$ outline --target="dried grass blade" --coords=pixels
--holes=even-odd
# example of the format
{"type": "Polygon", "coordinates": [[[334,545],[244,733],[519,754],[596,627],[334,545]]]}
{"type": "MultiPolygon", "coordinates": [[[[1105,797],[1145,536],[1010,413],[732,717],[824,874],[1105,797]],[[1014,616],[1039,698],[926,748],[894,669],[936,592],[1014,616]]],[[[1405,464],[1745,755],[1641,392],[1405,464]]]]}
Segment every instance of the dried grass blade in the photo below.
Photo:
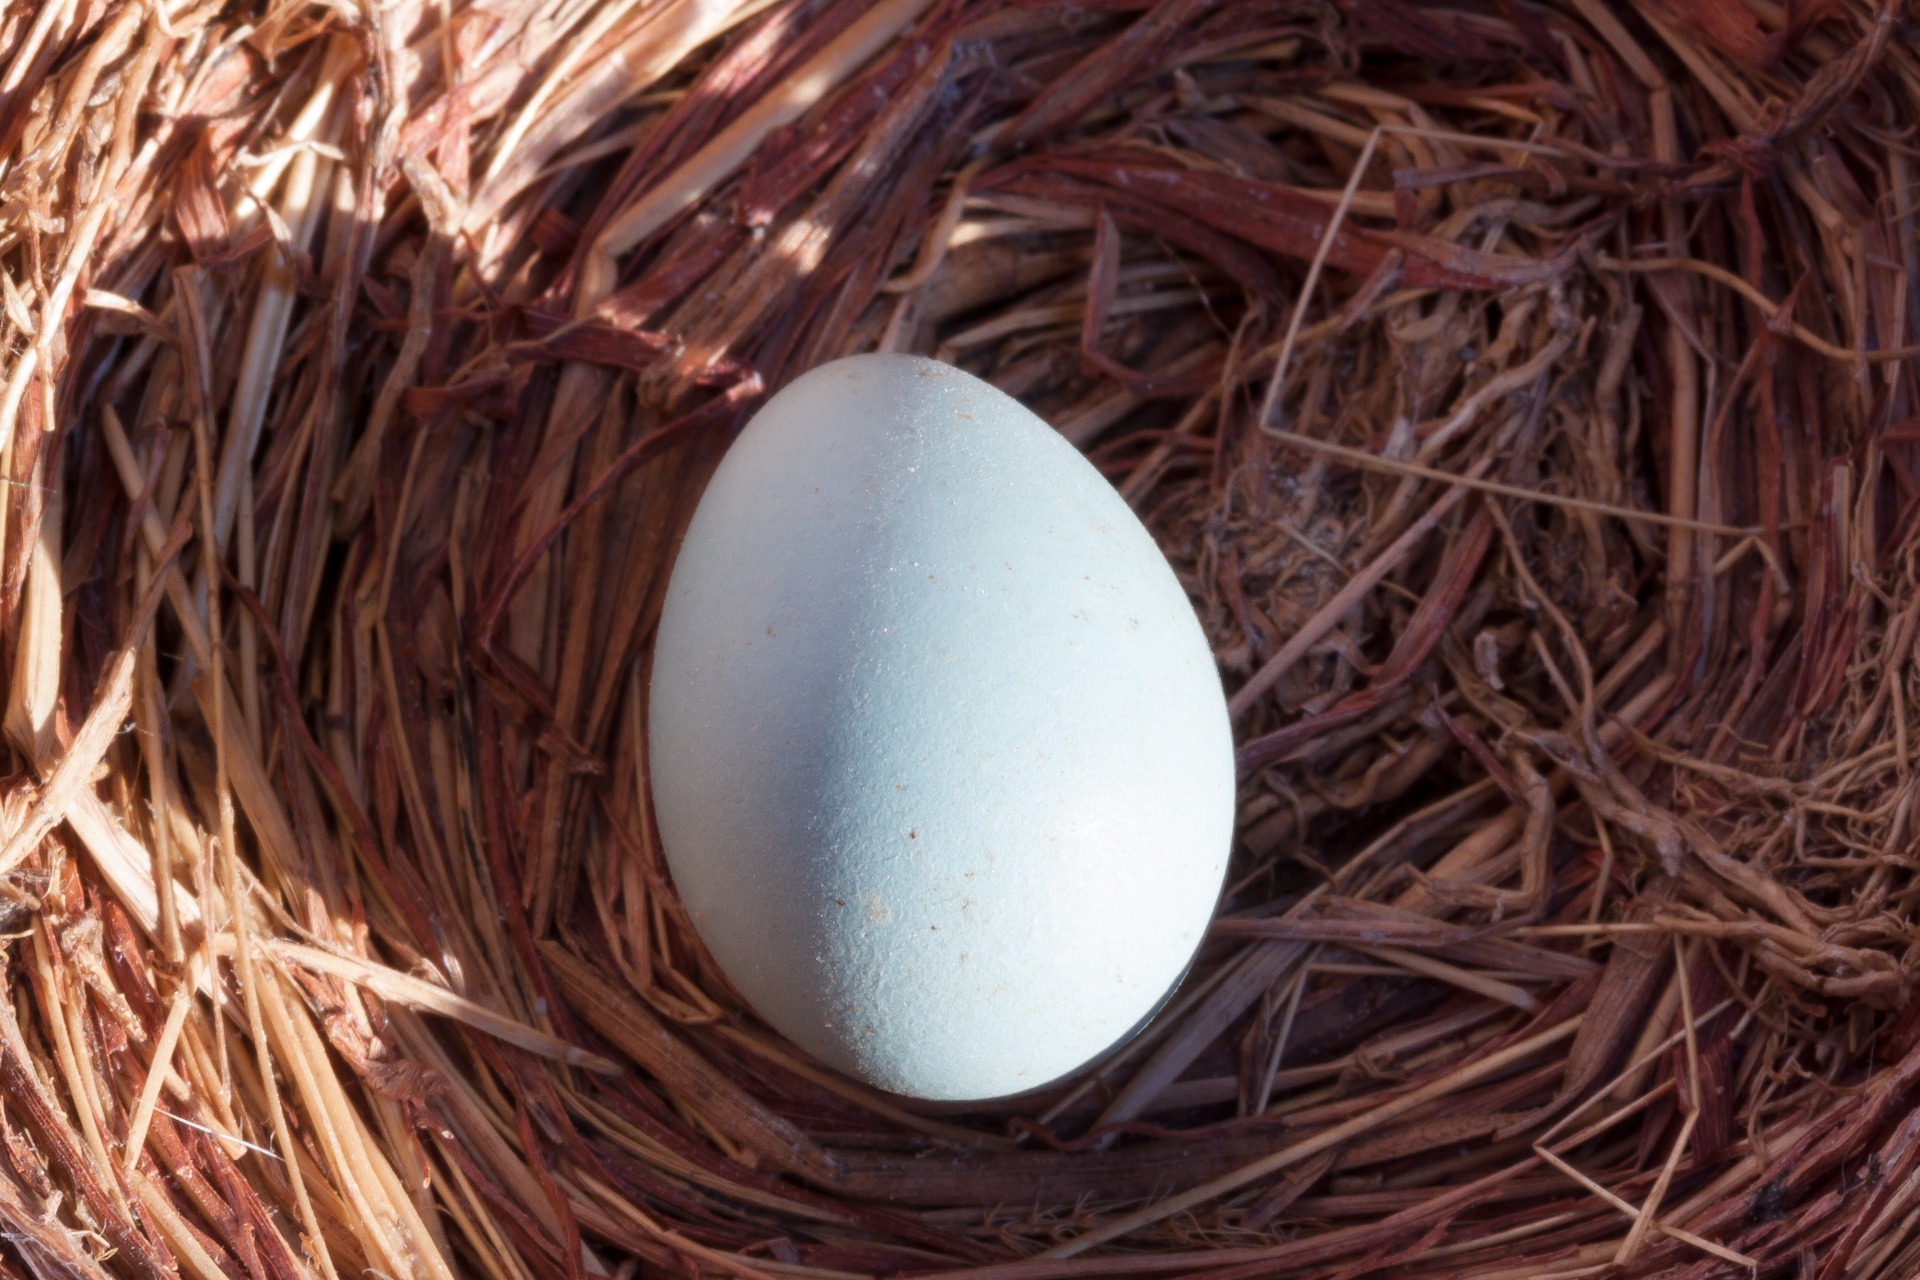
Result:
{"type": "MultiPolygon", "coordinates": [[[[535,1054],[604,1074],[619,1074],[620,1065],[497,1013],[455,992],[371,961],[302,944],[264,938],[257,940],[261,949],[280,961],[359,984],[392,1002],[453,1019],[535,1054]]],[[[230,939],[222,938],[216,950],[225,955],[233,950],[230,939]]]]}
{"type": "Polygon", "coordinates": [[[1575,1034],[1583,1019],[1576,1015],[1551,1028],[1459,1068],[1441,1078],[1219,1178],[1170,1197],[1087,1232],[1046,1252],[1042,1257],[1067,1259],[1271,1174],[1386,1123],[1411,1110],[1452,1093],[1575,1034]]]}
{"type": "Polygon", "coordinates": [[[587,965],[554,943],[542,947],[542,956],[585,1020],[677,1095],[683,1096],[714,1123],[751,1149],[812,1180],[831,1185],[839,1176],[835,1159],[792,1124],[774,1114],[712,1068],[641,1005],[617,991],[587,965]]]}
{"type": "MultiPolygon", "coordinates": [[[[933,0],[881,0],[813,59],[790,76],[610,223],[595,246],[595,257],[605,263],[625,253],[688,208],[740,167],[771,131],[794,120],[920,16],[933,0]]],[[[582,295],[596,302],[608,289],[589,284],[582,295]]]]}

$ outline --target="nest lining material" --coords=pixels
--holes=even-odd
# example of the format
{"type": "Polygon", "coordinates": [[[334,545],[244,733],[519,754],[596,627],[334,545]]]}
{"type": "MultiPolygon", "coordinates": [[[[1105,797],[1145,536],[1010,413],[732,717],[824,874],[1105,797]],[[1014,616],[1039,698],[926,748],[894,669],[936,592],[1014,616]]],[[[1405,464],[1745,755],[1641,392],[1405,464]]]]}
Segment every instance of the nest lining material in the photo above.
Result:
{"type": "Polygon", "coordinates": [[[992,1277],[1909,1276],[1920,1270],[1920,1004],[1913,1001],[1915,644],[1920,602],[1916,31],[1903,7],[1832,0],[1488,0],[1484,3],[886,0],[17,1],[0,10],[0,487],[6,748],[0,1268],[49,1280],[263,1280],[912,1275],[992,1277]],[[1229,895],[1192,979],[1150,1030],[1096,1072],[1016,1104],[953,1110],[877,1097],[805,1060],[744,1013],[701,951],[666,881],[647,807],[644,671],[674,541],[731,432],[765,393],[825,359],[873,348],[938,354],[1024,399],[1092,457],[1150,524],[1192,593],[1231,689],[1244,791],[1229,895]]]}

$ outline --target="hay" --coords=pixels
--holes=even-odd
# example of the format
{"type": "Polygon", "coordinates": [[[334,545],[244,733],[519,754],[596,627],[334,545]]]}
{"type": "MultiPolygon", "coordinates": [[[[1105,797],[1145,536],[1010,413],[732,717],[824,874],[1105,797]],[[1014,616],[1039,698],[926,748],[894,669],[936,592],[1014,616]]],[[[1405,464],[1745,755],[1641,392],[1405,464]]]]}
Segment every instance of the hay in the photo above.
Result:
{"type": "Polygon", "coordinates": [[[1920,1269],[1920,1004],[1914,1000],[1914,654],[1920,602],[1916,31],[1898,9],[1838,0],[1461,0],[1453,6],[1305,0],[742,0],[246,3],[241,0],[46,0],[0,16],[0,458],[7,668],[0,1263],[37,1276],[287,1280],[932,1274],[1035,1280],[1088,1276],[1910,1276],[1920,1269]],[[1094,1073],[1018,1104],[952,1110],[880,1098],[809,1063],[742,1012],[700,951],[664,877],[645,792],[644,669],[674,539],[733,428],[761,394],[825,358],[870,348],[936,352],[1018,394],[1088,452],[1152,525],[1194,596],[1230,684],[1244,783],[1230,895],[1194,976],[1154,1027],[1094,1073]]]}

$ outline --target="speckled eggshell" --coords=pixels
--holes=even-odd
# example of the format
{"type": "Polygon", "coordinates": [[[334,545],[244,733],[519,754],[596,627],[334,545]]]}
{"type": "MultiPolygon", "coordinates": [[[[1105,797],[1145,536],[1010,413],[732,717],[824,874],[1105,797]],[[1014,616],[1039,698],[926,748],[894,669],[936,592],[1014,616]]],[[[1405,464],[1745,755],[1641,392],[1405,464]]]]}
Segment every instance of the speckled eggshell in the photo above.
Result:
{"type": "Polygon", "coordinates": [[[822,1061],[889,1091],[926,1099],[976,1100],[1024,1092],[1075,1070],[1133,1032],[1178,982],[1202,938],[1222,884],[1233,820],[1234,773],[1229,725],[1217,671],[1189,601],[1155,542],[1119,495],[1067,441],[1010,397],[960,370],[920,357],[865,354],[811,370],[767,402],[730,449],[701,499],[674,567],[654,650],[649,711],[652,786],[667,862],[696,928],[729,979],[768,1023],[822,1061]]]}

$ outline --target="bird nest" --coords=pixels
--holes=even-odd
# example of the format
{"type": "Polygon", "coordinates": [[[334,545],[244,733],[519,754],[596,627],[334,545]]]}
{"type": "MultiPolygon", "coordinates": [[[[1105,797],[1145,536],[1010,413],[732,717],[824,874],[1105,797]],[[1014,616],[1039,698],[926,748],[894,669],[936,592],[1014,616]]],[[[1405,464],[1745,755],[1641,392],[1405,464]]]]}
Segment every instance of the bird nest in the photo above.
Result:
{"type": "Polygon", "coordinates": [[[396,1280],[959,1275],[1006,1280],[1106,1277],[1779,1276],[1897,1280],[1920,1272],[1920,1006],[1914,992],[1920,592],[1919,34],[1892,0],[1232,0],[16,0],[0,9],[0,530],[5,742],[0,1271],[51,1280],[396,1280]],[[878,1095],[806,1058],[744,1010],[702,951],[665,875],[647,793],[646,664],[676,538],[731,435],[765,394],[826,359],[869,349],[932,353],[1017,395],[1090,456],[1154,531],[1193,598],[1230,692],[1242,786],[1229,887],[1193,974],[1147,1031],[1090,1072],[1012,1103],[944,1108],[878,1095]]]}

